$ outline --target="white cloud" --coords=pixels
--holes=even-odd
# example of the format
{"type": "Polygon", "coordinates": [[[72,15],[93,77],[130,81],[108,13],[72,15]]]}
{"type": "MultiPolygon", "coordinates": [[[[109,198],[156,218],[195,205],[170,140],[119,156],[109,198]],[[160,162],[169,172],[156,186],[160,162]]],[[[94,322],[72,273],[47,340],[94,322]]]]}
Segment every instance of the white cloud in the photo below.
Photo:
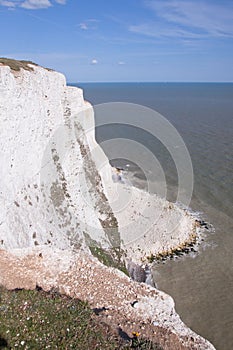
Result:
{"type": "Polygon", "coordinates": [[[127,64],[123,61],[120,61],[119,60],[118,65],[124,65],[127,64]]]}
{"type": "Polygon", "coordinates": [[[204,36],[199,34],[194,33],[190,30],[185,30],[178,27],[167,26],[162,26],[162,25],[158,23],[151,22],[149,23],[131,26],[129,27],[129,31],[148,36],[158,38],[162,37],[173,38],[179,37],[180,38],[191,38],[196,39],[201,38],[204,36]]]}
{"type": "Polygon", "coordinates": [[[97,29],[97,23],[100,21],[96,19],[88,19],[84,21],[80,23],[79,22],[79,27],[83,30],[93,30],[97,29]]]}
{"type": "Polygon", "coordinates": [[[88,27],[86,23],[83,22],[79,24],[79,27],[83,30],[88,30],[88,27]]]}
{"type": "Polygon", "coordinates": [[[21,3],[20,7],[27,9],[38,9],[47,8],[52,6],[51,2],[48,0],[26,0],[21,3]]]}
{"type": "MultiPolygon", "coordinates": [[[[4,6],[9,8],[20,7],[27,9],[33,10],[40,9],[48,8],[52,6],[52,4],[51,0],[13,0],[15,1],[0,0],[0,6],[4,6]]],[[[65,5],[67,0],[55,0],[55,3],[62,4],[60,5],[65,5]]]]}
{"type": "Polygon", "coordinates": [[[9,7],[12,8],[16,6],[16,3],[12,1],[6,1],[2,0],[4,1],[0,1],[0,5],[3,6],[9,7]]]}
{"type": "Polygon", "coordinates": [[[92,65],[96,65],[98,62],[98,60],[96,59],[92,59],[91,63],[92,65]]]}
{"type": "Polygon", "coordinates": [[[177,0],[148,0],[144,3],[153,11],[155,17],[154,21],[142,23],[135,25],[131,25],[129,28],[130,31],[140,33],[148,36],[159,37],[169,37],[190,38],[223,37],[233,37],[233,7],[232,3],[222,1],[218,3],[196,0],[197,1],[177,0]]]}

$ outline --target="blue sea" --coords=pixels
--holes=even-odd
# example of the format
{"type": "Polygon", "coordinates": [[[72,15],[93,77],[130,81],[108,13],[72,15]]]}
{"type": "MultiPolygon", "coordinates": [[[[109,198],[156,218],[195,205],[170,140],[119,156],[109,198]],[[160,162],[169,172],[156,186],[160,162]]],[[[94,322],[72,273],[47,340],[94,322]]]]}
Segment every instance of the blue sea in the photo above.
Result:
{"type": "MultiPolygon", "coordinates": [[[[206,233],[205,237],[196,254],[180,258],[175,261],[169,261],[154,267],[154,276],[158,288],[168,293],[174,298],[177,311],[184,322],[195,331],[212,342],[218,350],[232,350],[233,346],[233,172],[233,83],[81,83],[76,85],[84,89],[84,97],[95,106],[105,103],[114,102],[131,103],[147,107],[158,112],[174,126],[183,139],[191,157],[194,174],[194,188],[190,208],[194,211],[200,213],[201,217],[213,225],[213,229],[206,233]]],[[[96,137],[113,165],[121,167],[129,172],[130,178],[134,185],[147,190],[149,181],[154,182],[149,156],[147,164],[147,151],[153,153],[164,172],[167,185],[166,198],[172,201],[176,201],[178,181],[176,167],[169,153],[164,146],[149,133],[142,129],[123,124],[118,124],[113,121],[107,113],[103,117],[98,112],[98,107],[95,107],[97,124],[106,124],[96,129],[96,137]],[[121,139],[128,139],[133,140],[143,146],[146,151],[144,155],[137,153],[132,160],[123,158],[121,139]],[[107,141],[112,139],[119,140],[119,144],[112,150],[107,141]],[[134,161],[144,156],[144,170],[134,161]],[[119,155],[118,158],[116,150],[119,145],[119,155]]],[[[127,112],[124,117],[127,124],[127,112]]]]}

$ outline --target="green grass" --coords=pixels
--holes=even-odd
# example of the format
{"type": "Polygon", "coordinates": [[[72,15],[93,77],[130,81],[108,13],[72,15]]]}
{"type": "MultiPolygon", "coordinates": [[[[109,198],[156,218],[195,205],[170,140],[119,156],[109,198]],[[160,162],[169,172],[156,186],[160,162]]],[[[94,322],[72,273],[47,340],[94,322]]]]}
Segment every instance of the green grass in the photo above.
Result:
{"type": "Polygon", "coordinates": [[[83,350],[106,349],[136,349],[140,350],[144,349],[149,350],[162,349],[161,347],[146,340],[134,337],[124,340],[112,332],[110,328],[99,320],[100,316],[96,316],[87,303],[61,295],[55,292],[48,293],[40,290],[26,291],[28,290],[20,290],[8,291],[0,286],[0,349],[72,349],[83,350]]]}
{"type": "Polygon", "coordinates": [[[120,260],[120,250],[116,248],[112,248],[112,249],[108,251],[96,246],[89,246],[90,249],[93,256],[95,256],[100,262],[109,267],[114,267],[125,273],[128,277],[129,275],[129,274],[124,263],[120,260]]]}

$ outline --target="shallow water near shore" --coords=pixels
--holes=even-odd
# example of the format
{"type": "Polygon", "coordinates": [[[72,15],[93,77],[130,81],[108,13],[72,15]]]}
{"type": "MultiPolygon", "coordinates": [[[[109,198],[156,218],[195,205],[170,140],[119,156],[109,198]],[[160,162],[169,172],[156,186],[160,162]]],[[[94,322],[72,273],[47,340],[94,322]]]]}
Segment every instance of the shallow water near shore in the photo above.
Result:
{"type": "MultiPolygon", "coordinates": [[[[193,211],[201,212],[203,219],[211,223],[214,227],[214,232],[206,232],[205,239],[199,247],[197,253],[186,256],[154,266],[153,272],[158,288],[168,293],[174,298],[177,311],[184,322],[195,331],[212,342],[218,350],[231,350],[233,345],[233,253],[233,147],[233,84],[218,84],[134,83],[117,84],[111,83],[77,84],[84,89],[84,95],[93,105],[113,101],[137,103],[151,108],[159,112],[173,124],[183,138],[192,159],[194,174],[194,191],[190,206],[193,211]]],[[[145,169],[141,169],[134,163],[127,159],[113,159],[111,148],[105,146],[104,141],[115,138],[130,138],[142,144],[148,149],[155,154],[166,175],[167,189],[166,198],[176,202],[178,180],[175,165],[166,149],[147,133],[122,125],[112,124],[96,129],[96,137],[114,166],[122,167],[127,173],[130,180],[134,185],[146,190],[150,181],[150,190],[156,192],[158,185],[156,177],[151,168],[149,161],[145,169]]],[[[143,157],[147,158],[146,152],[143,157]]]]}

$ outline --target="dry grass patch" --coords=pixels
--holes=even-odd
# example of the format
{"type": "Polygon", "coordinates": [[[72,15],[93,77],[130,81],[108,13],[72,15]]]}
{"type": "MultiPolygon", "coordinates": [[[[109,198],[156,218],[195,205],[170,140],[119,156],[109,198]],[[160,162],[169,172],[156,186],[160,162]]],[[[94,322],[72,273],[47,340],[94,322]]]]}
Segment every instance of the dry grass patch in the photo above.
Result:
{"type": "Polygon", "coordinates": [[[32,71],[33,71],[33,67],[30,67],[29,64],[31,64],[36,66],[38,65],[30,61],[20,60],[20,61],[18,60],[6,58],[0,58],[0,63],[4,65],[9,66],[12,70],[16,71],[20,71],[21,68],[25,70],[32,71]]]}
{"type": "MultiPolygon", "coordinates": [[[[32,71],[35,69],[29,65],[32,65],[37,66],[39,65],[31,61],[23,60],[18,60],[6,58],[0,57],[0,64],[7,66],[8,66],[14,71],[20,71],[20,69],[23,69],[28,71],[32,71]]],[[[52,69],[48,68],[43,68],[49,71],[53,71],[52,69]]]]}

